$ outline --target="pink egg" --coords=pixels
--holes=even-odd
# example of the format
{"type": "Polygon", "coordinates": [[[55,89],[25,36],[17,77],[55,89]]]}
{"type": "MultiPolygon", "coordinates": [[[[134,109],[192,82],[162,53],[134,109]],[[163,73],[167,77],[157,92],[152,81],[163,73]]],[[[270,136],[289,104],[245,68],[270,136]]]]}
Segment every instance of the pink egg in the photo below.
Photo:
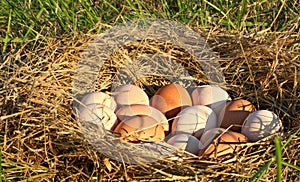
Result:
{"type": "Polygon", "coordinates": [[[163,114],[158,110],[155,108],[148,105],[134,104],[132,105],[124,106],[117,111],[116,114],[119,120],[122,121],[127,119],[130,117],[138,115],[144,115],[152,117],[154,119],[163,126],[165,131],[168,131],[169,129],[169,124],[167,119],[164,114],[163,114]]]}
{"type": "Polygon", "coordinates": [[[222,88],[215,85],[203,85],[194,89],[194,90],[192,93],[192,97],[193,105],[204,105],[210,107],[216,114],[218,116],[220,112],[225,106],[227,101],[231,100],[231,99],[227,92],[223,89],[222,88]]]}
{"type": "Polygon", "coordinates": [[[114,98],[119,108],[123,106],[135,104],[149,105],[149,99],[146,93],[140,88],[134,85],[128,84],[118,87],[114,92],[114,98]]]}
{"type": "Polygon", "coordinates": [[[88,93],[81,99],[81,103],[80,108],[90,104],[101,104],[110,108],[113,110],[117,109],[116,108],[116,103],[114,99],[114,98],[107,94],[102,92],[90,92],[92,93],[88,93]]]}
{"type": "Polygon", "coordinates": [[[173,135],[181,133],[184,133],[196,136],[198,138],[201,136],[203,132],[209,129],[216,128],[217,126],[217,117],[213,110],[206,106],[200,105],[196,105],[198,106],[192,106],[187,108],[183,110],[177,115],[172,124],[172,133],[173,135]]]}
{"type": "Polygon", "coordinates": [[[105,129],[110,130],[112,130],[117,124],[117,118],[113,110],[110,108],[106,106],[99,104],[90,104],[85,107],[80,109],[79,112],[79,118],[78,118],[80,122],[89,122],[102,125],[105,129]]]}

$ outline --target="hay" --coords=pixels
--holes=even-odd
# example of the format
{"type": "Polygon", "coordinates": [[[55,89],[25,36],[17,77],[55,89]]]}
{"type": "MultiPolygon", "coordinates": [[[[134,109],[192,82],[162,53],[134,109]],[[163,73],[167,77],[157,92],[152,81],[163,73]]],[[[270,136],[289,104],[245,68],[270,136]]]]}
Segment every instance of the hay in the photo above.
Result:
{"type": "MultiPolygon", "coordinates": [[[[2,169],[8,169],[17,166],[16,170],[5,171],[3,175],[5,181],[13,180],[20,181],[40,181],[44,179],[59,181],[136,180],[193,180],[205,181],[210,180],[237,180],[244,181],[254,175],[256,171],[274,156],[275,149],[273,142],[260,142],[248,144],[236,155],[221,162],[213,161],[205,161],[187,154],[178,154],[179,157],[142,165],[131,165],[109,159],[93,148],[81,133],[72,108],[72,82],[77,63],[81,58],[81,54],[93,37],[89,36],[79,36],[75,39],[46,39],[38,44],[29,44],[22,47],[16,52],[12,51],[8,54],[2,57],[0,68],[0,129],[1,127],[0,138],[2,158],[2,169]]],[[[210,45],[218,55],[227,84],[227,89],[233,98],[245,98],[251,101],[260,109],[269,109],[275,112],[282,120],[285,128],[283,139],[283,144],[291,134],[300,127],[300,90],[299,85],[300,79],[300,63],[299,34],[282,33],[277,35],[272,33],[254,37],[246,37],[212,32],[205,34],[199,30],[202,35],[207,38],[210,45]]],[[[173,52],[164,56],[185,61],[192,59],[180,48],[160,42],[146,41],[142,46],[146,49],[151,48],[151,52],[166,50],[173,52]]],[[[283,150],[283,160],[295,165],[300,165],[300,135],[299,132],[283,150]]],[[[139,86],[144,87],[150,96],[156,88],[168,83],[168,80],[158,77],[137,82],[139,86]],[[154,85],[152,90],[148,86],[154,85]]],[[[299,181],[299,172],[289,167],[283,166],[283,179],[287,181],[299,181]]],[[[109,73],[114,73],[116,69],[110,66],[104,76],[99,77],[106,80],[99,81],[97,89],[109,89],[111,78],[109,73]]],[[[134,42],[117,51],[108,60],[113,62],[114,58],[123,59],[121,55],[127,51],[131,55],[130,50],[142,45],[134,42]]],[[[267,172],[263,177],[263,181],[276,181],[276,166],[273,162],[267,172]]],[[[191,72],[197,75],[198,84],[206,83],[206,79],[198,68],[191,66],[191,72]]],[[[139,54],[145,54],[142,50],[139,54]]]]}

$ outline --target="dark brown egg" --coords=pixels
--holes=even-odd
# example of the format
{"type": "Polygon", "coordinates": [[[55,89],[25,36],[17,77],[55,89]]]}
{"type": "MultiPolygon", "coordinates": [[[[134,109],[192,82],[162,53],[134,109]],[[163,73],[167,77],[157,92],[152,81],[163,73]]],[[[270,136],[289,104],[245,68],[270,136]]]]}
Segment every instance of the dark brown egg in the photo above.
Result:
{"type": "Polygon", "coordinates": [[[236,100],[228,102],[221,112],[218,119],[220,124],[220,127],[225,129],[231,126],[230,130],[238,132],[241,132],[241,128],[245,120],[248,116],[248,115],[256,110],[255,106],[250,102],[246,100],[242,99],[238,99],[240,100],[236,100]],[[232,126],[235,125],[237,126],[232,126]]]}

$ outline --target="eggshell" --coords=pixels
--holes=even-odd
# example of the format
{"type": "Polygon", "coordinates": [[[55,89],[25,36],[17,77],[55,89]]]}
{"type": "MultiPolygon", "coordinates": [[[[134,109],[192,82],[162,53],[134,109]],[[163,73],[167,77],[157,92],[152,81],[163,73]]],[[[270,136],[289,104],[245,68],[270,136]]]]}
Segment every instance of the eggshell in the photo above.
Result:
{"type": "Polygon", "coordinates": [[[246,119],[242,127],[242,133],[249,138],[250,141],[257,141],[264,138],[281,131],[282,129],[282,124],[281,120],[277,117],[277,115],[270,111],[266,110],[258,110],[258,111],[251,113],[246,119]]]}
{"type": "Polygon", "coordinates": [[[169,124],[167,119],[164,114],[163,114],[158,110],[155,108],[148,105],[134,104],[133,105],[125,106],[119,109],[116,113],[117,116],[120,121],[125,120],[130,117],[138,115],[144,115],[149,116],[153,118],[164,127],[164,130],[167,131],[169,130],[169,124]]]}
{"type": "Polygon", "coordinates": [[[98,124],[102,124],[105,129],[110,130],[114,128],[117,124],[117,118],[113,110],[110,108],[101,104],[90,104],[85,107],[82,107],[79,111],[79,120],[82,122],[92,122],[98,124]]]}
{"type": "Polygon", "coordinates": [[[158,90],[157,91],[152,98],[150,104],[153,108],[154,107],[166,115],[167,118],[171,118],[174,117],[184,108],[192,105],[192,102],[188,92],[187,91],[184,87],[178,84],[170,84],[163,87],[158,90]]]}
{"type": "Polygon", "coordinates": [[[179,135],[175,135],[168,140],[167,143],[173,146],[174,146],[180,150],[183,150],[193,154],[197,155],[202,145],[200,141],[195,137],[191,135],[185,134],[177,134],[179,135]]]}
{"type": "Polygon", "coordinates": [[[192,99],[193,105],[204,105],[210,107],[216,114],[218,116],[220,112],[225,106],[227,101],[231,100],[231,99],[229,95],[225,90],[218,86],[214,85],[203,85],[194,89],[192,93],[192,99]]]}
{"type": "Polygon", "coordinates": [[[204,158],[209,158],[214,159],[221,160],[228,156],[228,155],[233,154],[239,151],[241,148],[240,144],[247,142],[248,140],[246,136],[240,133],[235,132],[231,131],[227,131],[216,138],[215,143],[210,144],[207,148],[201,149],[198,154],[198,155],[203,157],[204,158]]]}
{"type": "Polygon", "coordinates": [[[228,102],[221,112],[218,119],[221,127],[223,128],[227,128],[233,125],[237,125],[230,128],[230,130],[234,131],[239,132],[241,131],[241,127],[243,124],[248,115],[256,110],[255,106],[250,102],[249,101],[242,99],[238,99],[240,100],[236,100],[228,102]]]}
{"type": "Polygon", "coordinates": [[[188,134],[193,135],[198,138],[201,136],[204,131],[209,129],[216,128],[217,126],[217,117],[213,110],[206,106],[200,105],[196,105],[198,106],[192,106],[187,108],[183,110],[177,115],[172,124],[172,130],[171,130],[173,135],[181,133],[185,133],[188,134]]]}
{"type": "Polygon", "coordinates": [[[135,104],[149,105],[149,99],[146,93],[140,88],[134,85],[128,84],[127,84],[116,88],[116,89],[114,92],[114,98],[119,108],[123,106],[135,104]]]}
{"type": "Polygon", "coordinates": [[[80,108],[90,104],[101,104],[110,108],[113,110],[117,109],[116,108],[116,103],[114,99],[114,98],[107,94],[102,92],[93,92],[85,94],[83,98],[81,99],[81,103],[80,108]]]}
{"type": "Polygon", "coordinates": [[[203,145],[201,146],[204,148],[208,147],[208,145],[210,145],[213,141],[215,139],[223,133],[224,133],[227,131],[223,128],[212,128],[214,129],[210,129],[204,132],[202,136],[200,137],[200,141],[203,145]]]}
{"type": "Polygon", "coordinates": [[[121,134],[121,138],[120,139],[131,142],[135,142],[142,141],[152,142],[163,141],[164,137],[165,137],[164,130],[163,126],[150,116],[134,116],[132,117],[127,119],[118,124],[114,131],[121,134]]]}

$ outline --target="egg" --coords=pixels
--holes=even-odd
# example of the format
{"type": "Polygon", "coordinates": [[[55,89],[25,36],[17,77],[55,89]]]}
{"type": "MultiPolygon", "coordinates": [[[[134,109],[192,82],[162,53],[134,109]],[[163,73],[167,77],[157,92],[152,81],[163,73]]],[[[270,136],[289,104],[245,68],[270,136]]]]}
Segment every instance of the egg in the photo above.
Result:
{"type": "Polygon", "coordinates": [[[251,113],[246,119],[242,127],[242,133],[249,138],[250,141],[254,141],[254,142],[264,138],[281,131],[283,126],[281,121],[278,117],[277,115],[270,111],[266,110],[258,110],[258,111],[251,113]]]}
{"type": "Polygon", "coordinates": [[[210,129],[204,132],[202,136],[200,137],[200,141],[203,145],[202,144],[203,148],[205,148],[213,142],[213,140],[223,133],[224,133],[227,131],[223,128],[212,128],[214,129],[210,129]]]}
{"type": "Polygon", "coordinates": [[[97,124],[101,124],[104,128],[108,130],[112,130],[117,124],[118,123],[117,118],[113,110],[110,108],[101,104],[90,104],[85,107],[82,107],[79,111],[79,118],[78,118],[80,122],[89,122],[97,124]]]}
{"type": "Polygon", "coordinates": [[[118,108],[121,108],[123,106],[135,104],[138,104],[149,105],[149,99],[147,95],[142,89],[137,86],[129,84],[126,84],[119,87],[118,86],[114,92],[114,98],[118,106],[118,108]]]}
{"type": "Polygon", "coordinates": [[[174,146],[180,150],[186,151],[193,154],[197,155],[202,145],[200,141],[195,137],[191,135],[187,134],[179,134],[171,137],[167,142],[169,144],[173,146],[174,146]]]}
{"type": "Polygon", "coordinates": [[[152,117],[154,119],[163,126],[165,131],[169,131],[169,124],[167,119],[164,114],[163,114],[158,110],[155,108],[148,105],[134,104],[132,105],[124,106],[117,111],[116,114],[119,120],[125,120],[130,117],[138,115],[144,115],[152,117]]]}
{"type": "Polygon", "coordinates": [[[204,105],[210,107],[217,115],[218,116],[220,112],[224,107],[225,106],[227,101],[231,100],[231,98],[227,92],[223,89],[220,87],[216,85],[203,85],[194,89],[191,95],[192,99],[193,105],[204,105]]]}
{"type": "Polygon", "coordinates": [[[102,92],[93,92],[85,94],[83,98],[81,99],[81,103],[80,108],[90,104],[101,104],[110,108],[113,110],[117,109],[116,108],[116,103],[114,99],[114,98],[107,94],[102,92]]]}
{"type": "Polygon", "coordinates": [[[255,106],[250,102],[246,100],[242,99],[238,99],[238,100],[231,101],[227,103],[220,113],[218,120],[219,123],[222,128],[227,128],[231,126],[230,130],[239,132],[241,131],[241,127],[243,124],[245,120],[248,115],[256,110],[255,106]],[[232,125],[236,125],[237,126],[232,126],[232,125]]]}
{"type": "Polygon", "coordinates": [[[173,135],[183,133],[193,135],[198,138],[200,137],[205,130],[211,129],[217,127],[217,117],[213,110],[206,106],[200,105],[196,105],[198,106],[192,106],[187,108],[183,110],[177,115],[172,124],[172,129],[171,131],[173,135]]]}
{"type": "Polygon", "coordinates": [[[208,147],[204,148],[199,151],[198,155],[204,158],[207,158],[221,160],[228,156],[228,155],[233,154],[237,152],[241,149],[241,145],[239,144],[245,143],[248,141],[247,137],[244,135],[240,133],[231,131],[228,131],[216,137],[215,143],[210,144],[208,147]]]}
{"type": "Polygon", "coordinates": [[[189,94],[186,89],[182,86],[178,84],[170,84],[158,89],[152,98],[151,99],[150,104],[153,108],[154,107],[166,115],[167,118],[172,118],[176,116],[182,109],[192,105],[192,102],[189,94]]]}
{"type": "Polygon", "coordinates": [[[150,142],[154,142],[163,141],[165,137],[164,130],[163,126],[159,123],[153,118],[149,116],[134,116],[132,117],[127,119],[118,124],[116,128],[115,127],[114,132],[118,133],[121,135],[120,139],[130,142],[137,142],[141,141],[150,142]]]}

